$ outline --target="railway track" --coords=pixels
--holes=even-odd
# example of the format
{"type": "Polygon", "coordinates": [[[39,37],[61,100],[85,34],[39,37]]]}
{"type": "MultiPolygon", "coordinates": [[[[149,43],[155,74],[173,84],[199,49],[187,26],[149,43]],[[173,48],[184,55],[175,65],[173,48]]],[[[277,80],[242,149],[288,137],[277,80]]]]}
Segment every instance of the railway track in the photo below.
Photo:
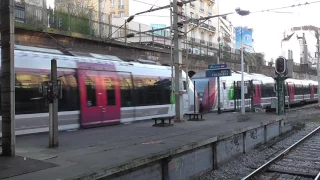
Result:
{"type": "Polygon", "coordinates": [[[314,180],[320,180],[320,126],[311,132],[292,145],[270,160],[242,179],[243,180],[282,180],[286,179],[307,180],[314,180]]]}

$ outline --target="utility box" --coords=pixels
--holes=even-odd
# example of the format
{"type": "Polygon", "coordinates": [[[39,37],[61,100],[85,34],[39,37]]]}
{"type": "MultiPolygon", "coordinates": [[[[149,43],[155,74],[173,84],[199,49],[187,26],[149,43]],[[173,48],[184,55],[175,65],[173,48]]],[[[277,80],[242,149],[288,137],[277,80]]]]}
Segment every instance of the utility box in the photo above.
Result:
{"type": "Polygon", "coordinates": [[[272,110],[273,108],[277,108],[278,103],[277,98],[271,98],[271,106],[272,110]]]}
{"type": "Polygon", "coordinates": [[[293,77],[293,59],[287,59],[287,73],[286,77],[291,78],[293,77]]]}

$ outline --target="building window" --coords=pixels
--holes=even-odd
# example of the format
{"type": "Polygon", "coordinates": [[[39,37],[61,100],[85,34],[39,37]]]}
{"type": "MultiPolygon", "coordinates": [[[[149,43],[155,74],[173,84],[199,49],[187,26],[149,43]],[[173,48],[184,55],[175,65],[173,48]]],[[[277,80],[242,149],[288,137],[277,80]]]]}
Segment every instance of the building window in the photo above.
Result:
{"type": "Polygon", "coordinates": [[[194,38],[195,38],[195,30],[192,30],[191,33],[191,37],[194,38]]]}
{"type": "Polygon", "coordinates": [[[208,6],[208,14],[211,15],[212,15],[212,6],[208,6]]]}
{"type": "Polygon", "coordinates": [[[190,12],[190,18],[193,19],[194,17],[194,13],[192,12],[190,12]]]}
{"type": "Polygon", "coordinates": [[[208,25],[211,26],[212,25],[212,21],[210,20],[208,20],[208,25]]]}
{"type": "Polygon", "coordinates": [[[124,12],[120,12],[122,13],[119,13],[120,17],[124,17],[125,16],[124,12]]]}
{"type": "Polygon", "coordinates": [[[201,40],[204,41],[204,33],[202,31],[201,36],[201,40]]]}
{"type": "Polygon", "coordinates": [[[200,1],[200,12],[204,12],[204,2],[202,1],[200,1]]]}
{"type": "Polygon", "coordinates": [[[115,8],[114,7],[115,4],[113,3],[115,3],[114,0],[111,0],[111,8],[115,8]]]}
{"type": "Polygon", "coordinates": [[[124,9],[124,4],[123,0],[119,0],[119,9],[124,9]]]}

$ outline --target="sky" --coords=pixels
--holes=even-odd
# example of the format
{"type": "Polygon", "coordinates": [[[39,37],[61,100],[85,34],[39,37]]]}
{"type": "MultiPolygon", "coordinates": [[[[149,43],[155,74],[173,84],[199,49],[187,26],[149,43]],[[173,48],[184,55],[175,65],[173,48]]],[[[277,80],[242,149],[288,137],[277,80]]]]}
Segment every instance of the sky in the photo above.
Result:
{"type": "MultiPolygon", "coordinates": [[[[320,16],[320,3],[285,9],[276,11],[283,13],[270,12],[252,13],[247,16],[242,17],[236,14],[227,16],[234,26],[247,26],[253,29],[254,48],[255,52],[261,52],[265,54],[265,58],[268,62],[272,58],[276,58],[281,55],[281,41],[284,35],[283,34],[285,30],[295,26],[312,25],[320,27],[320,21],[316,19],[320,16]]],[[[220,14],[235,12],[236,7],[253,12],[255,11],[294,5],[300,4],[304,4],[307,2],[313,2],[317,0],[241,0],[215,0],[219,2],[219,6],[220,14]]],[[[152,24],[163,24],[170,25],[169,14],[170,14],[168,9],[151,13],[147,13],[144,15],[136,16],[133,21],[149,25],[152,24]]],[[[161,6],[168,5],[170,0],[129,0],[130,8],[130,15],[150,9],[153,4],[155,4],[154,8],[161,6]]],[[[53,0],[46,0],[49,4],[53,4],[53,0]]]]}

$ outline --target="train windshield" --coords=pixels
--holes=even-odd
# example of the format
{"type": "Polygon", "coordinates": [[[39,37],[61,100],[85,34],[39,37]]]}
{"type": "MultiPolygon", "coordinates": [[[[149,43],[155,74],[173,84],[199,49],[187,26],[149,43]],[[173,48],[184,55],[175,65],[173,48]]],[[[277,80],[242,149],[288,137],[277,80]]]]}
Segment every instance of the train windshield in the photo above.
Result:
{"type": "Polygon", "coordinates": [[[206,87],[207,87],[209,80],[209,78],[205,78],[207,79],[193,79],[193,82],[197,92],[199,93],[203,93],[204,92],[206,87]]]}

